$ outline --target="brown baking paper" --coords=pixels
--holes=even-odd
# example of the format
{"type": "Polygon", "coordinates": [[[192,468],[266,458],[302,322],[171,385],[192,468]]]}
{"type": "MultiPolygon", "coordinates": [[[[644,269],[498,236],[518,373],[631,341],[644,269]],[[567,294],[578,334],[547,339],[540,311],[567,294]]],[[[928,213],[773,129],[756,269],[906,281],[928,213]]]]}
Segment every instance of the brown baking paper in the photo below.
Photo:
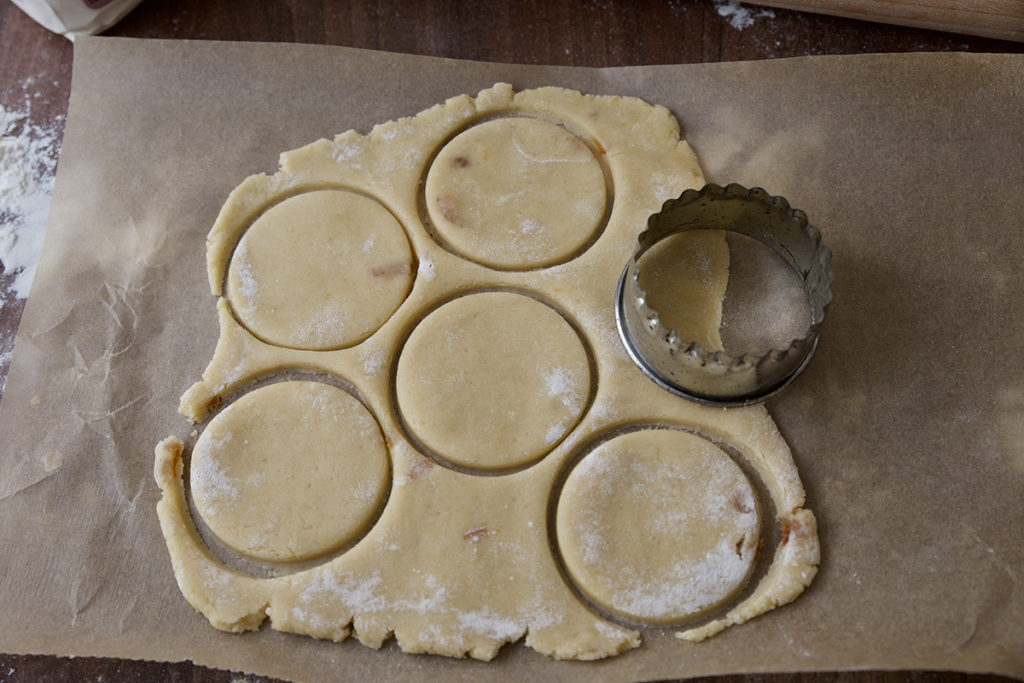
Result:
{"type": "Polygon", "coordinates": [[[1024,675],[1024,345],[1024,228],[1024,57],[950,54],[826,57],[747,63],[595,69],[484,64],[311,46],[86,38],[76,42],[73,91],[45,249],[23,320],[0,414],[0,651],[180,660],[295,679],[420,680],[424,678],[641,680],[714,673],[872,668],[954,669],[1024,675]],[[808,212],[834,253],[835,295],[818,352],[804,376],[768,406],[793,451],[819,522],[823,551],[821,573],[796,602],[699,644],[682,643],[667,632],[645,632],[643,648],[595,664],[555,661],[517,643],[489,663],[402,654],[392,642],[377,652],[352,641],[339,644],[265,630],[237,636],[217,631],[187,604],[176,586],[154,511],[159,493],[152,476],[153,444],[169,434],[186,437],[191,428],[176,411],[180,394],[199,378],[212,353],[219,328],[205,273],[204,238],[228,192],[250,173],[275,171],[278,153],[351,128],[366,132],[376,123],[411,114],[458,94],[474,93],[501,80],[522,88],[556,84],[592,93],[636,96],[667,106],[677,115],[711,180],[762,186],[808,212]]]}

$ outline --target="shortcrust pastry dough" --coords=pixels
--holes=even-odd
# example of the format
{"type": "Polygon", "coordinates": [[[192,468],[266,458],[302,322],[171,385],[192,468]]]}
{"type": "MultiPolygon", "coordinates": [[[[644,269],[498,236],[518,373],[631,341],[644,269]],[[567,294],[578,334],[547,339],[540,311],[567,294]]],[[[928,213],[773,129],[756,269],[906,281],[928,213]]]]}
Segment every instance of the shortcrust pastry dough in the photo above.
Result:
{"type": "Polygon", "coordinates": [[[232,255],[228,276],[228,296],[237,315],[250,331],[272,344],[318,350],[350,346],[368,337],[394,312],[411,289],[413,258],[403,229],[387,209],[374,200],[351,191],[323,190],[288,197],[262,214],[245,233],[232,255]]]}
{"type": "Polygon", "coordinates": [[[536,460],[561,440],[578,421],[589,398],[591,383],[589,363],[583,344],[571,326],[551,308],[519,293],[484,292],[465,296],[440,306],[415,327],[399,358],[396,380],[398,409],[412,433],[443,459],[466,468],[489,470],[517,467],[536,460]]]}
{"type": "Polygon", "coordinates": [[[426,178],[425,199],[431,221],[441,235],[461,254],[486,265],[515,269],[538,267],[565,260],[583,247],[598,229],[606,208],[605,180],[600,164],[584,140],[552,122],[526,117],[507,117],[481,123],[458,135],[441,149],[426,178]]]}
{"type": "MultiPolygon", "coordinates": [[[[180,412],[200,422],[223,404],[231,404],[261,377],[313,371],[347,384],[378,424],[391,462],[390,490],[379,516],[358,531],[353,547],[263,576],[248,575],[231,557],[214,555],[194,526],[183,481],[189,458],[186,446],[173,436],[158,444],[154,474],[164,494],[157,508],[178,584],[188,601],[218,629],[253,630],[269,618],[271,628],[337,641],[353,635],[374,648],[393,636],[404,651],[491,659],[503,644],[522,639],[537,651],[560,658],[597,659],[639,646],[640,632],[602,616],[567,586],[554,544],[554,489],[573,463],[586,460],[622,434],[647,429],[682,429],[733,449],[757,475],[770,498],[758,509],[773,510],[782,542],[764,549],[771,562],[755,587],[679,637],[698,640],[792,600],[812,581],[818,561],[818,536],[789,450],[763,406],[723,410],[698,406],[661,391],[632,364],[617,338],[613,307],[615,284],[647,219],[664,201],[705,182],[669,111],[632,98],[587,96],[554,87],[519,92],[502,83],[473,97],[459,96],[410,118],[382,124],[365,136],[353,131],[283,154],[278,174],[250,176],[228,197],[207,240],[209,283],[217,300],[221,335],[204,375],[181,399],[180,412]],[[402,386],[410,374],[434,372],[456,359],[415,361],[414,350],[403,346],[431,316],[458,302],[483,301],[497,291],[508,301],[529,300],[541,317],[558,316],[586,350],[588,379],[569,382],[585,402],[559,414],[579,421],[552,447],[521,467],[486,472],[453,470],[449,461],[422,453],[403,424],[402,386]],[[406,234],[415,264],[412,287],[397,309],[361,342],[318,351],[271,343],[244,327],[221,291],[236,248],[252,224],[287,202],[325,190],[353,193],[383,206],[406,234]],[[560,223],[527,234],[559,236],[542,257],[507,247],[497,222],[526,220],[529,210],[510,201],[485,228],[500,248],[492,258],[435,223],[429,200],[437,183],[486,164],[440,167],[467,137],[473,149],[515,149],[506,133],[523,125],[559,134],[593,172],[579,187],[590,188],[586,218],[570,226],[560,223]]],[[[725,269],[708,283],[679,297],[695,310],[688,333],[714,340],[720,321],[725,269]]],[[[454,449],[480,467],[508,465],[507,443],[481,443],[454,449]]],[[[471,346],[462,370],[467,382],[496,382],[489,373],[493,356],[471,346]]],[[[522,379],[529,381],[548,350],[513,341],[504,352],[521,355],[522,379]]],[[[453,408],[426,396],[413,412],[424,418],[453,408]]],[[[523,427],[523,437],[546,442],[550,418],[523,427]]],[[[501,188],[542,197],[522,177],[501,188]]],[[[493,317],[517,307],[501,305],[480,314],[493,317]]],[[[574,495],[586,499],[586,482],[573,484],[574,495]]],[[[722,247],[712,243],[701,259],[713,259],[722,247]]],[[[535,398],[540,403],[551,400],[545,387],[535,398]]],[[[366,254],[375,263],[376,244],[366,254]]],[[[287,299],[302,303],[301,291],[287,299]]]]}
{"type": "Polygon", "coordinates": [[[744,583],[754,564],[759,539],[757,505],[750,481],[726,453],[706,439],[678,430],[649,429],[616,436],[588,453],[570,472],[557,503],[557,540],[569,573],[580,589],[603,608],[634,621],[650,624],[677,622],[707,612],[729,599],[744,583]]]}
{"type": "Polygon", "coordinates": [[[387,451],[377,423],[363,405],[341,389],[323,383],[290,381],[260,387],[234,402],[207,426],[193,449],[190,471],[191,492],[198,514],[223,542],[245,555],[265,560],[296,561],[319,555],[351,541],[373,517],[386,494],[389,472],[387,451]]]}

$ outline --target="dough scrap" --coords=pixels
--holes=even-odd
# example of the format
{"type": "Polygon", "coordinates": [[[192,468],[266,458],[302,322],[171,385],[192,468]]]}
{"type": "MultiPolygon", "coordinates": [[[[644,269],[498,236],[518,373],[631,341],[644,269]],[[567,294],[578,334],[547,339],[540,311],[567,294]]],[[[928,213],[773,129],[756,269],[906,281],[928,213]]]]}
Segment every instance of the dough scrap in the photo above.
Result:
{"type": "MultiPolygon", "coordinates": [[[[154,474],[163,494],[157,510],[179,587],[188,601],[217,628],[233,631],[256,629],[268,619],[273,629],[338,641],[353,637],[376,648],[393,636],[404,651],[491,659],[504,644],[519,641],[552,657],[589,660],[612,656],[641,645],[640,632],[591,610],[565,583],[562,568],[549,543],[553,489],[577,459],[620,434],[651,427],[690,431],[734,449],[760,477],[777,514],[772,523],[784,529],[766,573],[743,598],[726,602],[704,625],[681,632],[678,637],[695,641],[793,600],[814,577],[819,557],[817,532],[790,451],[763,406],[719,410],[696,405],[660,390],[634,366],[619,343],[612,306],[615,284],[647,219],[668,199],[705,183],[696,160],[668,110],[631,98],[589,96],[555,87],[515,92],[501,83],[472,97],[460,95],[410,118],[381,124],[365,135],[352,131],[282,154],[278,173],[248,177],[226,200],[206,242],[209,283],[217,302],[221,334],[207,369],[182,398],[179,411],[196,422],[259,378],[298,371],[314,372],[347,382],[379,426],[391,465],[390,489],[379,516],[351,548],[298,566],[282,566],[273,577],[247,575],[230,557],[216,557],[204,543],[190,514],[184,443],[171,437],[157,445],[154,474]],[[466,448],[478,465],[499,467],[491,472],[461,471],[418,450],[399,413],[398,375],[433,372],[419,364],[403,369],[399,352],[423,322],[452,302],[480,300],[481,292],[499,292],[509,301],[529,300],[542,313],[557,316],[589,353],[589,385],[571,382],[589,402],[553,448],[524,450],[534,458],[512,469],[502,443],[466,448]],[[255,224],[281,206],[326,188],[375,201],[404,229],[410,250],[412,290],[359,341],[332,341],[318,350],[268,342],[241,324],[223,295],[234,251],[255,224]],[[430,214],[427,180],[438,182],[475,167],[441,169],[454,141],[513,127],[512,123],[573,136],[582,161],[563,165],[601,169],[580,185],[590,212],[586,221],[547,226],[543,233],[559,237],[534,253],[509,249],[499,233],[490,237],[501,247],[490,268],[476,246],[458,246],[430,214]]],[[[696,314],[687,322],[701,338],[714,339],[720,324],[725,268],[720,278],[679,295],[696,314]]],[[[525,341],[507,352],[518,355],[529,380],[533,350],[525,341]]],[[[497,306],[483,315],[513,317],[516,307],[497,306]]],[[[724,245],[712,239],[701,258],[714,259],[724,245]]],[[[467,365],[468,376],[486,377],[486,369],[467,365]]],[[[489,357],[470,346],[478,365],[489,357]]],[[[416,412],[429,413],[427,398],[416,412]]],[[[515,324],[532,332],[534,322],[515,324]]],[[[545,387],[537,401],[550,400],[545,387]]]]}
{"type": "Polygon", "coordinates": [[[727,601],[744,584],[753,567],[759,540],[759,524],[755,494],[745,475],[723,450],[703,438],[677,430],[649,429],[618,436],[596,447],[571,471],[559,498],[557,517],[558,544],[568,570],[580,589],[605,609],[635,621],[651,624],[677,622],[706,613],[727,601]]]}
{"type": "Polygon", "coordinates": [[[270,561],[298,561],[319,555],[351,541],[372,520],[386,494],[389,471],[387,451],[378,426],[370,413],[355,398],[338,388],[317,382],[288,381],[261,387],[238,399],[208,424],[193,449],[190,470],[191,493],[199,515],[222,541],[244,555],[270,561]]]}
{"type": "Polygon", "coordinates": [[[574,329],[553,309],[524,295],[507,292],[474,293],[447,303],[429,314],[414,330],[399,357],[396,381],[398,407],[412,432],[439,456],[457,465],[473,469],[492,470],[522,466],[545,454],[577,424],[589,397],[591,382],[587,353],[574,329]]]}

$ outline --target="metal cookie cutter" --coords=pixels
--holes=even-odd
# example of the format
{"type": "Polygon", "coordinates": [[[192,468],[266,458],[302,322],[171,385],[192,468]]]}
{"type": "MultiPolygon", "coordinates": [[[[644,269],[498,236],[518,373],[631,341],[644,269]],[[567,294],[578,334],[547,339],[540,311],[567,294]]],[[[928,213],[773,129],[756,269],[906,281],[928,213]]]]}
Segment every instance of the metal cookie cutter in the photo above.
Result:
{"type": "Polygon", "coordinates": [[[636,250],[621,276],[616,293],[616,322],[627,352],[644,373],[665,390],[699,403],[717,406],[739,406],[760,402],[786,388],[805,368],[815,350],[827,307],[832,299],[831,251],[821,243],[821,233],[809,223],[805,213],[791,208],[784,198],[771,195],[761,188],[747,189],[735,183],[722,187],[711,183],[699,190],[687,190],[678,199],[666,201],[660,212],[649,217],[647,229],[639,235],[636,250]],[[639,282],[639,258],[657,243],[682,231],[716,229],[737,232],[763,243],[783,258],[801,278],[810,308],[811,322],[808,332],[784,349],[774,349],[760,356],[749,352],[735,357],[723,351],[707,351],[697,342],[683,340],[660,320],[659,313],[648,305],[646,292],[639,282]]]}

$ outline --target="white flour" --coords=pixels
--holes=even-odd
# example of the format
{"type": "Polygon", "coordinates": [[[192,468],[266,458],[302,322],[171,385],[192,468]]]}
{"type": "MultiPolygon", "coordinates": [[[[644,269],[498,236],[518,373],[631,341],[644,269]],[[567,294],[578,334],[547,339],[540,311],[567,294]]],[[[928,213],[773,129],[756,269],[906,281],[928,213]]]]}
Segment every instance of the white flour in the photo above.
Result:
{"type": "Polygon", "coordinates": [[[39,258],[46,225],[60,145],[62,116],[52,123],[40,126],[30,122],[31,100],[27,98],[23,107],[7,109],[0,105],[0,260],[5,274],[14,274],[13,281],[5,277],[0,288],[0,306],[12,297],[20,299],[27,298],[39,258]]]}
{"type": "Polygon", "coordinates": [[[775,16],[774,12],[769,9],[762,9],[752,10],[741,5],[738,0],[715,0],[715,6],[719,15],[728,19],[730,24],[736,29],[741,31],[754,23],[755,19],[763,17],[774,18],[775,16]]]}

